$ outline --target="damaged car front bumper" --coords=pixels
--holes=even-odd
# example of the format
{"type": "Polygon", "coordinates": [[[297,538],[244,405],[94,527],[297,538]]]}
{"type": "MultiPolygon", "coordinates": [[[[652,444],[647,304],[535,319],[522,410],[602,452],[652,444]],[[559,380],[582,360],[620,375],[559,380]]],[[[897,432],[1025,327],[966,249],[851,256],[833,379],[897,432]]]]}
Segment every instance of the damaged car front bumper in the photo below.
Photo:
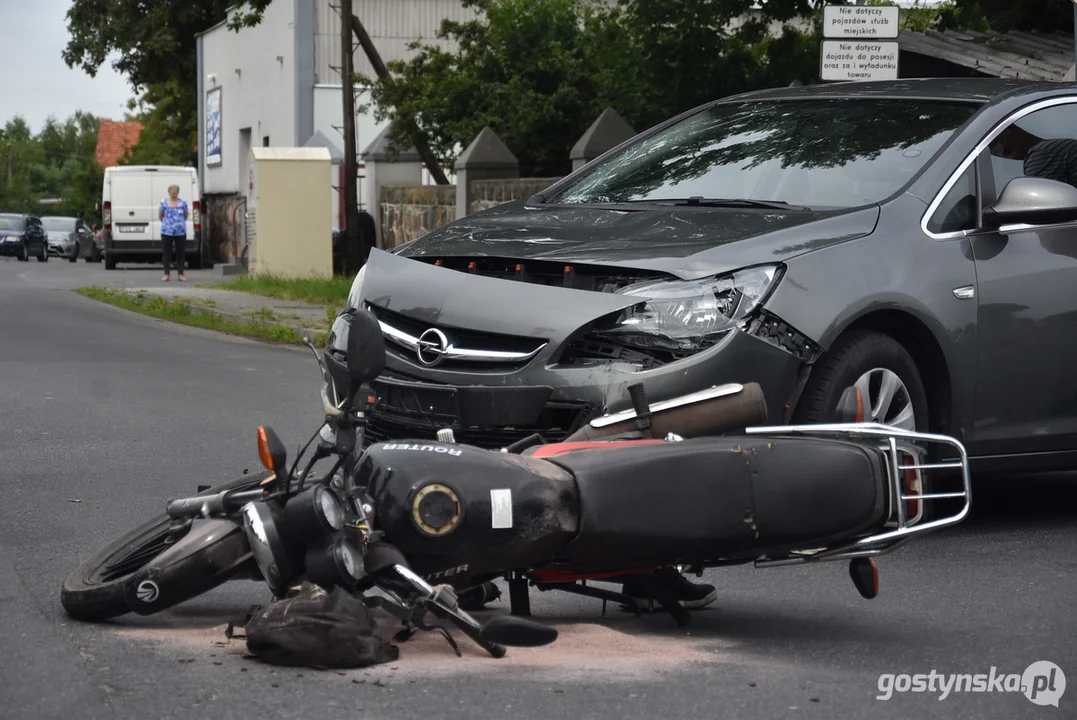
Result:
{"type": "Polygon", "coordinates": [[[377,252],[368,263],[369,272],[350,302],[368,308],[380,321],[387,348],[386,371],[374,384],[377,400],[368,418],[367,443],[400,439],[433,440],[440,428],[451,428],[459,442],[498,449],[537,432],[550,442],[562,439],[593,418],[627,409],[631,405],[627,387],[643,382],[649,399],[656,402],[720,384],[754,382],[762,385],[771,421],[783,422],[803,369],[818,354],[811,341],[760,308],[714,337],[707,345],[679,355],[627,347],[594,330],[640,302],[623,294],[593,292],[479,276],[377,252]]]}

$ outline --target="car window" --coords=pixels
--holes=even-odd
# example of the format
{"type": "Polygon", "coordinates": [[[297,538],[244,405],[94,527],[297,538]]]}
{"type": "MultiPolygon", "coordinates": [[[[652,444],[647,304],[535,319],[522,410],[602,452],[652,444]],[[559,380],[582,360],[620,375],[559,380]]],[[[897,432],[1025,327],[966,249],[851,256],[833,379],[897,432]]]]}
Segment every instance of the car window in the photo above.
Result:
{"type": "Polygon", "coordinates": [[[25,227],[25,223],[23,218],[18,216],[0,216],[0,230],[17,231],[22,231],[25,227]]]}
{"type": "Polygon", "coordinates": [[[868,98],[752,101],[720,104],[694,114],[634,144],[605,161],[550,200],[565,203],[608,203],[684,199],[692,196],[780,201],[812,207],[844,208],[878,202],[896,193],[923,167],[933,154],[978,108],[974,104],[868,98]]]}
{"type": "Polygon", "coordinates": [[[77,228],[77,221],[70,218],[47,217],[42,219],[42,225],[46,230],[55,231],[65,231],[69,232],[77,228]]]}
{"type": "Polygon", "coordinates": [[[1048,107],[1034,112],[1018,120],[1005,129],[988,147],[995,197],[999,195],[1008,182],[1018,177],[1041,177],[1068,183],[1077,187],[1077,102],[1048,107]]]}
{"type": "Polygon", "coordinates": [[[928,230],[934,233],[946,233],[977,229],[978,225],[978,210],[976,180],[976,166],[973,162],[960,177],[946,194],[927,224],[928,230]]]}

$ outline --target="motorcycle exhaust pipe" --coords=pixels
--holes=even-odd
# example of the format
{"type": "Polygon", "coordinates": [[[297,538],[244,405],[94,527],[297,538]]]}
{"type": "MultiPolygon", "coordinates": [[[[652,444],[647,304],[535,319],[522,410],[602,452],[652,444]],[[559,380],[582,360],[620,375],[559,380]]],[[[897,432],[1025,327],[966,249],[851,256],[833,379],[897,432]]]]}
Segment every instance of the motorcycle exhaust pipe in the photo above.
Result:
{"type": "MultiPolygon", "coordinates": [[[[768,412],[762,389],[758,383],[720,385],[698,392],[653,404],[650,408],[651,435],[655,438],[663,438],[672,433],[685,438],[712,436],[737,429],[765,423],[768,412]]],[[[595,419],[566,438],[563,442],[575,442],[601,439],[635,430],[636,411],[633,409],[595,419]]]]}

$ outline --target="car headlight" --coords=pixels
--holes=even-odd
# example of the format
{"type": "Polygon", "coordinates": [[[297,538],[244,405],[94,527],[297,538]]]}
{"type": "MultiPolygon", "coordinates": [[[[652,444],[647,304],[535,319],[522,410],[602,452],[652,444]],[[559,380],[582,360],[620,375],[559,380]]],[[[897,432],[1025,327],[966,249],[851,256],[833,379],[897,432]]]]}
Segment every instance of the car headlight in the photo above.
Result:
{"type": "Polygon", "coordinates": [[[697,281],[649,281],[635,284],[619,290],[618,294],[642,297],[643,301],[625,310],[608,326],[595,329],[595,333],[632,346],[678,351],[694,351],[713,344],[758,307],[767,297],[781,277],[781,265],[766,265],[753,267],[718,277],[697,281]]]}

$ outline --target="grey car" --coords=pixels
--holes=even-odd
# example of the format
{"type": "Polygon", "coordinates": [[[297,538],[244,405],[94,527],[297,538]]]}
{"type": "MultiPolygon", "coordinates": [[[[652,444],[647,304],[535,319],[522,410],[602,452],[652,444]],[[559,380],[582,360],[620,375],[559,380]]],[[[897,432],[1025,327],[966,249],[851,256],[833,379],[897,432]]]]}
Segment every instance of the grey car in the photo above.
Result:
{"type": "Polygon", "coordinates": [[[1072,468],[1077,445],[1077,85],[988,79],[926,79],[838,84],[761,91],[723,99],[691,110],[631,139],[537,195],[459,219],[391,252],[374,251],[355,281],[350,302],[370,308],[380,319],[390,352],[367,439],[434,438],[437,427],[454,427],[458,440],[495,449],[536,431],[555,441],[595,415],[630,408],[626,386],[642,381],[653,402],[723,383],[758,381],[767,398],[771,423],[833,420],[839,399],[849,386],[861,390],[863,420],[952,435],[964,442],[977,470],[1072,468]]]}
{"type": "Polygon", "coordinates": [[[48,216],[40,218],[48,237],[49,254],[66,259],[73,263],[80,257],[84,257],[89,262],[95,259],[98,254],[94,239],[94,233],[86,223],[79,218],[71,217],[48,216]]]}

